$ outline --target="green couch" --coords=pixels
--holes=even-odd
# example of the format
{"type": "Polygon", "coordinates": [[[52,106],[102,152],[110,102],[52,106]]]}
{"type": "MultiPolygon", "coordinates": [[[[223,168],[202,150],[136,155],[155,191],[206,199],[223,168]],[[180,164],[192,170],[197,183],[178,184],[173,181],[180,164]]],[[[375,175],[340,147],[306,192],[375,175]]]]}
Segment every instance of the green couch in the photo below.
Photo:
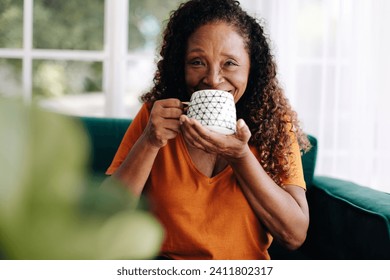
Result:
{"type": "MultiPolygon", "coordinates": [[[[317,140],[310,136],[309,138],[313,146],[310,152],[302,155],[305,179],[307,184],[307,197],[310,209],[310,224],[307,239],[301,248],[295,251],[288,251],[274,243],[270,249],[271,259],[390,259],[390,194],[378,191],[349,182],[328,177],[314,176],[317,151],[317,140]]],[[[106,169],[110,163],[123,136],[131,120],[125,119],[82,117],[79,118],[83,124],[91,140],[91,172],[103,178],[106,169]]]]}

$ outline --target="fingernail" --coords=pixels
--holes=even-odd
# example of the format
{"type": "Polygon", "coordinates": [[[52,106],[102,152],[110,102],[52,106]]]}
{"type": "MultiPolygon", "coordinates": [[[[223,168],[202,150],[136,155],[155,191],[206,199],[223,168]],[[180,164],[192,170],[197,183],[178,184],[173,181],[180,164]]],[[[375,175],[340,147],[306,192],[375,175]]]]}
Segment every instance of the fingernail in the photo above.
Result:
{"type": "Polygon", "coordinates": [[[243,127],[244,125],[244,121],[241,119],[239,119],[237,123],[237,126],[239,129],[243,127]]]}

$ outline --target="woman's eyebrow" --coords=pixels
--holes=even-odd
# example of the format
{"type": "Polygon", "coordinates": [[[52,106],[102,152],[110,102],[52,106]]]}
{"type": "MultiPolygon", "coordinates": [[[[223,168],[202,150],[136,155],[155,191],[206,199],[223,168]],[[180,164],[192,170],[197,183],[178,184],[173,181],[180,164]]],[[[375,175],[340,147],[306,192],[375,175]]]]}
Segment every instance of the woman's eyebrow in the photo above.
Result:
{"type": "Polygon", "coordinates": [[[189,50],[188,49],[187,53],[191,53],[198,52],[205,53],[205,51],[203,49],[199,48],[194,48],[189,50]]]}
{"type": "MultiPolygon", "coordinates": [[[[231,58],[236,60],[240,59],[238,58],[240,57],[232,53],[222,52],[224,53],[221,53],[222,56],[231,58]]],[[[194,53],[206,53],[203,49],[199,48],[196,47],[196,48],[191,49],[187,51],[187,54],[194,53]]]]}
{"type": "Polygon", "coordinates": [[[240,59],[238,58],[240,57],[232,53],[223,52],[225,53],[221,53],[221,55],[227,57],[232,58],[236,60],[240,59]]]}

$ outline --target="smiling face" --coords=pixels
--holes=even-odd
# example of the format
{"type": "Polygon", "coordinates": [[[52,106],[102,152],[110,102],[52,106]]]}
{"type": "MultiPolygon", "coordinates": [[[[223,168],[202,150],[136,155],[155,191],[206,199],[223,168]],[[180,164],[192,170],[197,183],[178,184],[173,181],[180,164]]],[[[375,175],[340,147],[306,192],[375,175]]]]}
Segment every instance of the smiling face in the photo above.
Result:
{"type": "Polygon", "coordinates": [[[236,104],[244,93],[247,85],[250,68],[250,59],[243,37],[238,34],[234,27],[223,22],[217,22],[204,25],[199,28],[189,37],[185,58],[185,79],[188,91],[190,95],[197,90],[208,89],[215,89],[229,91],[233,96],[236,104]]]}

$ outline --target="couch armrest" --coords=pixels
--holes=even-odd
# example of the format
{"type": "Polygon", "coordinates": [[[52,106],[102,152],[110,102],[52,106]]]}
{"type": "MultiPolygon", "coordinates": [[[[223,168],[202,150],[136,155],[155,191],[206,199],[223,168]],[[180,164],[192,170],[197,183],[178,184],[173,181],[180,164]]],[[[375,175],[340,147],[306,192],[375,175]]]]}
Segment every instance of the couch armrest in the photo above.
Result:
{"type": "Polygon", "coordinates": [[[308,236],[303,249],[312,259],[390,259],[390,194],[365,187],[346,181],[328,177],[323,177],[315,176],[312,187],[308,190],[307,194],[310,210],[310,223],[308,236]]]}

